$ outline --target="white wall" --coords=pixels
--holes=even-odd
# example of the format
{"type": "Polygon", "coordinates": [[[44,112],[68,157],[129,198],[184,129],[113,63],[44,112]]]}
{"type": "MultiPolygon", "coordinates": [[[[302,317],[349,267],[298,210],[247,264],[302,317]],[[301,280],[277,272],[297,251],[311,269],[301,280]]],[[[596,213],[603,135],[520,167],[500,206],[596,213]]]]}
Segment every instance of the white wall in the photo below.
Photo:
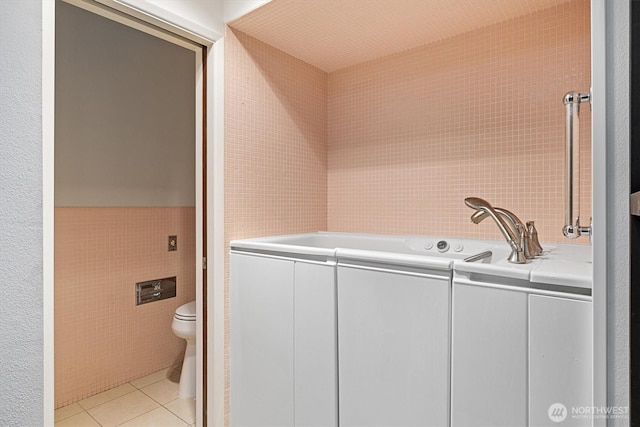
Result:
{"type": "Polygon", "coordinates": [[[159,18],[210,41],[216,41],[224,35],[225,24],[242,16],[271,1],[272,0],[94,0],[100,3],[122,10],[119,5],[129,6],[155,17],[159,18]]]}
{"type": "Polygon", "coordinates": [[[178,26],[202,37],[210,41],[217,41],[224,33],[224,23],[223,19],[224,11],[224,5],[223,0],[96,0],[102,3],[109,4],[115,2],[121,3],[130,6],[178,26]]]}
{"type": "Polygon", "coordinates": [[[56,69],[55,206],[195,206],[195,57],[193,52],[68,4],[58,1],[56,13],[56,69]]]}
{"type": "MultiPolygon", "coordinates": [[[[629,59],[630,39],[629,32],[630,4],[628,0],[606,1],[607,95],[607,198],[606,203],[607,207],[608,293],[608,405],[613,406],[629,406],[629,316],[630,289],[629,278],[629,145],[630,141],[629,124],[629,59]]],[[[628,419],[609,420],[609,425],[621,426],[630,424],[628,419]]],[[[605,203],[594,199],[594,203],[605,203]]]]}
{"type": "Polygon", "coordinates": [[[18,1],[3,1],[0,10],[0,94],[0,233],[0,291],[2,296],[0,348],[0,425],[43,425],[44,378],[43,365],[43,222],[42,79],[42,0],[22,0],[18,1]]]}
{"type": "Polygon", "coordinates": [[[256,9],[261,6],[270,2],[272,0],[224,0],[224,22],[228,23],[256,9]]]}

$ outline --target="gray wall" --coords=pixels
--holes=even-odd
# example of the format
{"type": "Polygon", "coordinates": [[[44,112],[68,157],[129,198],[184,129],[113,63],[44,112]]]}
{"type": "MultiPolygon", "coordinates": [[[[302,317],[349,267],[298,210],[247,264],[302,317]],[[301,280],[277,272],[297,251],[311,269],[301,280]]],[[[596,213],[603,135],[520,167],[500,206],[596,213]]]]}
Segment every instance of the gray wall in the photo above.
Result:
{"type": "MultiPolygon", "coordinates": [[[[630,11],[629,0],[606,1],[607,89],[607,211],[608,287],[608,405],[613,406],[629,406],[629,260],[629,145],[630,141],[629,116],[629,59],[630,37],[629,29],[630,11]]],[[[629,419],[610,420],[609,425],[629,425],[629,419]]]]}
{"type": "Polygon", "coordinates": [[[68,4],[58,1],[56,6],[55,206],[195,206],[195,56],[194,52],[68,4]]]}
{"type": "Polygon", "coordinates": [[[0,0],[0,83],[0,289],[2,308],[0,312],[0,408],[0,426],[35,426],[43,424],[43,280],[42,137],[42,0],[0,0]]]}

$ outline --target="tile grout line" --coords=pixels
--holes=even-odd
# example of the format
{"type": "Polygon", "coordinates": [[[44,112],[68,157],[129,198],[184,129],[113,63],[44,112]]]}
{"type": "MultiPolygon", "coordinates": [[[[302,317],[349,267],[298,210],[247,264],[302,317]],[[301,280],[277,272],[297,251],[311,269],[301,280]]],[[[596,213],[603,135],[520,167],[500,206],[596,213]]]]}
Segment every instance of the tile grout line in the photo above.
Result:
{"type": "MultiPolygon", "coordinates": [[[[123,397],[128,396],[138,391],[143,392],[129,382],[124,384],[130,384],[135,390],[104,402],[91,408],[87,409],[83,408],[83,409],[99,426],[104,427],[102,423],[101,423],[94,417],[93,417],[89,411],[109,403],[115,400],[123,397]]],[[[144,414],[145,413],[134,416],[134,417],[123,422],[117,425],[119,426],[123,424],[136,418],[144,414]]],[[[151,411],[146,411],[149,412],[151,411]]]]}
{"type": "Polygon", "coordinates": [[[58,423],[85,412],[92,419],[96,419],[89,413],[94,409],[139,391],[146,397],[160,407],[162,407],[182,421],[188,424],[190,423],[181,417],[170,409],[167,405],[179,399],[179,396],[168,396],[173,398],[164,404],[152,396],[149,392],[144,390],[164,381],[170,381],[176,383],[171,379],[176,379],[180,373],[181,365],[172,365],[166,368],[130,381],[103,392],[69,404],[57,409],[56,412],[74,405],[77,412],[71,413],[55,421],[58,423]],[[81,402],[101,394],[105,394],[115,389],[124,386],[128,386],[129,390],[123,394],[114,396],[90,407],[85,407],[81,402]],[[155,376],[150,382],[146,382],[146,377],[155,376]]]}
{"type": "MultiPolygon", "coordinates": [[[[139,391],[159,406],[140,414],[138,414],[132,418],[124,421],[117,425],[121,425],[155,410],[161,407],[190,427],[190,426],[194,425],[180,415],[166,406],[181,399],[178,395],[173,399],[163,404],[144,391],[143,389],[168,379],[171,377],[165,377],[144,385],[143,387],[138,387],[131,382],[125,383],[130,385],[134,390],[119,396],[113,398],[87,409],[85,408],[77,402],[75,402],[81,410],[81,411],[58,420],[56,424],[84,412],[101,427],[104,427],[98,420],[91,415],[89,411],[111,402],[114,400],[127,396],[139,391]]],[[[73,403],[67,406],[75,404],[73,403]]]]}
{"type": "Polygon", "coordinates": [[[84,410],[84,407],[83,409],[88,416],[96,422],[96,424],[100,425],[102,427],[102,424],[96,419],[86,410],[84,410]]]}
{"type": "MultiPolygon", "coordinates": [[[[183,418],[183,417],[174,412],[169,408],[168,408],[163,405],[163,407],[173,414],[188,425],[189,426],[191,426],[196,423],[191,423],[183,418]]],[[[166,403],[168,404],[180,399],[182,398],[179,397],[169,402],[166,403]]]]}
{"type": "MultiPolygon", "coordinates": [[[[115,427],[117,427],[136,419],[157,409],[160,407],[162,407],[162,405],[159,406],[148,411],[137,415],[130,419],[126,420],[121,423],[116,425],[115,427]]],[[[98,423],[101,427],[105,427],[101,425],[103,424],[98,423]]]]}
{"type": "MultiPolygon", "coordinates": [[[[90,408],[85,408],[81,405],[78,402],[78,404],[84,411],[88,413],[89,411],[94,409],[111,402],[122,397],[132,394],[140,390],[134,388],[135,390],[129,392],[115,397],[105,401],[101,403],[90,408]]],[[[122,385],[129,384],[130,383],[126,383],[122,385]]]]}

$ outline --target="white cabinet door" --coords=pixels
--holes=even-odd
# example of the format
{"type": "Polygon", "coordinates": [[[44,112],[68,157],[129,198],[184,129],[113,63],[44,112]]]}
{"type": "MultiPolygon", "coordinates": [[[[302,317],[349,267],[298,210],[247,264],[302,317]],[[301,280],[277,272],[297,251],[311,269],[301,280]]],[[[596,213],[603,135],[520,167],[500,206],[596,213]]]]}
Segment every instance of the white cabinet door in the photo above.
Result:
{"type": "Polygon", "coordinates": [[[449,313],[450,287],[448,278],[432,278],[338,266],[338,327],[340,426],[448,426],[448,405],[449,313]]]}
{"type": "Polygon", "coordinates": [[[295,423],[296,427],[307,426],[337,426],[338,419],[337,382],[337,340],[335,278],[335,266],[295,262],[295,320],[294,324],[295,384],[295,423]]]}
{"type": "Polygon", "coordinates": [[[294,352],[293,348],[294,290],[294,262],[240,254],[231,254],[230,263],[230,397],[231,425],[235,427],[252,426],[272,426],[285,427],[294,425],[294,352]]]}
{"type": "Polygon", "coordinates": [[[453,288],[451,425],[455,427],[477,426],[506,427],[527,426],[527,294],[478,286],[457,284],[454,280],[453,288]]]}
{"type": "Polygon", "coordinates": [[[592,302],[533,295],[529,295],[529,357],[530,423],[531,427],[544,426],[592,426],[591,417],[572,416],[572,408],[592,408],[592,302]],[[555,413],[548,409],[555,404],[561,404],[555,406],[555,413]]]}

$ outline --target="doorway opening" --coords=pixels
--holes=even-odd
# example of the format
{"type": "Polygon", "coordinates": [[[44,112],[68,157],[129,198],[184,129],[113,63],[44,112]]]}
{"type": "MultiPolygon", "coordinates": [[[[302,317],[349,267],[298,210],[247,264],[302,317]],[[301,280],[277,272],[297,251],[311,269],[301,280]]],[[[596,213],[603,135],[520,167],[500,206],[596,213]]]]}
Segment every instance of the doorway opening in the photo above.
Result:
{"type": "Polygon", "coordinates": [[[172,393],[158,392],[162,385],[150,388],[135,380],[166,370],[168,381],[164,388],[177,386],[171,367],[179,370],[186,341],[175,336],[170,325],[176,308],[190,301],[197,301],[197,388],[194,408],[181,419],[203,425],[206,387],[202,379],[206,377],[204,307],[206,303],[206,280],[202,263],[205,254],[206,218],[204,189],[205,107],[204,84],[206,50],[197,44],[93,2],[75,1],[71,4],[56,1],[55,233],[54,313],[55,321],[55,408],[76,404],[95,419],[99,416],[96,401],[83,400],[108,390],[120,390],[104,396],[111,402],[127,395],[147,404],[166,408],[172,393]],[[176,277],[176,296],[136,306],[136,283],[176,277]],[[170,236],[177,236],[177,251],[169,250],[170,236]]]}

